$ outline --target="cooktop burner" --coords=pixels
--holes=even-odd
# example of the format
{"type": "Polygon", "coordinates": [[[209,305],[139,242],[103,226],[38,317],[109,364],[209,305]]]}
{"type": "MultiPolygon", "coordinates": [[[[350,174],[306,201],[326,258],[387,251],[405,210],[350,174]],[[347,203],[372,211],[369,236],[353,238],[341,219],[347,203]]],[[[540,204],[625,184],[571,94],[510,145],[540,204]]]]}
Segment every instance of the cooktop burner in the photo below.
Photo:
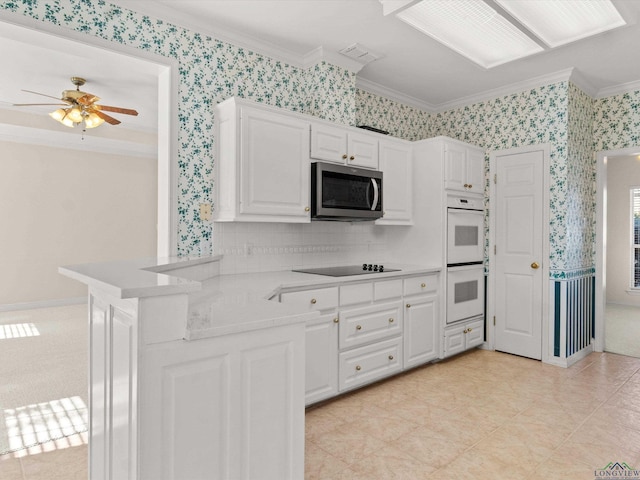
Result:
{"type": "Polygon", "coordinates": [[[314,274],[336,277],[358,275],[399,271],[399,269],[390,269],[386,268],[382,265],[363,264],[361,265],[340,266],[332,267],[326,267],[307,269],[295,269],[294,272],[314,274]]]}

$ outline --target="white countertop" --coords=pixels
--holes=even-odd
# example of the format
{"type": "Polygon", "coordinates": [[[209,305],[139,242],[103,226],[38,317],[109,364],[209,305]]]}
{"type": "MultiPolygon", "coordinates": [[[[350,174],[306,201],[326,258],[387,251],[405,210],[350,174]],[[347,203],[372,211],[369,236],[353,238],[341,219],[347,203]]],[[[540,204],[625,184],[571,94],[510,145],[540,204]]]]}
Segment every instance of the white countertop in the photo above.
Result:
{"type": "Polygon", "coordinates": [[[186,339],[191,340],[229,333],[240,328],[260,328],[286,321],[287,317],[304,314],[309,317],[319,315],[319,313],[301,311],[299,305],[282,304],[269,299],[286,290],[298,290],[342,285],[350,283],[371,281],[438,272],[442,269],[438,267],[422,267],[411,265],[395,265],[389,264],[387,268],[397,268],[401,271],[337,277],[286,271],[229,275],[222,275],[203,282],[203,289],[190,295],[189,315],[186,339]]]}
{"type": "Polygon", "coordinates": [[[400,271],[336,277],[287,271],[225,275],[221,275],[201,281],[183,277],[185,269],[216,264],[221,256],[198,257],[153,258],[88,264],[59,267],[60,273],[86,284],[97,292],[104,292],[116,298],[138,298],[179,294],[187,294],[189,298],[189,309],[185,339],[191,340],[286,324],[295,321],[302,321],[319,314],[315,312],[301,311],[300,306],[285,304],[269,300],[283,291],[317,288],[438,272],[441,268],[410,265],[385,265],[400,271]]]}

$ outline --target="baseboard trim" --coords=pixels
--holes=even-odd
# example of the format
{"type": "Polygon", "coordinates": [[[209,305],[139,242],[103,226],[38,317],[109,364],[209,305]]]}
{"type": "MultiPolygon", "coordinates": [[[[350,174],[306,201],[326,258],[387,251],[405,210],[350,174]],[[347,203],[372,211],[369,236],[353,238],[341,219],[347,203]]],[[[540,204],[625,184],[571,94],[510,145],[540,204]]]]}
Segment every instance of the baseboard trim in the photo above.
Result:
{"type": "Polygon", "coordinates": [[[0,305],[0,312],[5,312],[35,309],[57,307],[81,304],[87,304],[87,297],[72,297],[70,298],[38,301],[34,302],[30,302],[11,304],[0,305]]]}

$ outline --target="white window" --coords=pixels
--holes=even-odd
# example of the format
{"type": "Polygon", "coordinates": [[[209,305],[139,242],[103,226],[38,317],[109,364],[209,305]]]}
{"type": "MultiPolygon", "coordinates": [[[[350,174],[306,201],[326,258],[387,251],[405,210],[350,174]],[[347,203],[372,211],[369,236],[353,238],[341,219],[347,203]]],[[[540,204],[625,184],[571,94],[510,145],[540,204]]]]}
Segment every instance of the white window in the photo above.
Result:
{"type": "Polygon", "coordinates": [[[631,263],[632,267],[631,280],[631,288],[636,289],[640,289],[640,187],[632,187],[630,193],[631,191],[631,242],[632,246],[631,251],[631,263]]]}

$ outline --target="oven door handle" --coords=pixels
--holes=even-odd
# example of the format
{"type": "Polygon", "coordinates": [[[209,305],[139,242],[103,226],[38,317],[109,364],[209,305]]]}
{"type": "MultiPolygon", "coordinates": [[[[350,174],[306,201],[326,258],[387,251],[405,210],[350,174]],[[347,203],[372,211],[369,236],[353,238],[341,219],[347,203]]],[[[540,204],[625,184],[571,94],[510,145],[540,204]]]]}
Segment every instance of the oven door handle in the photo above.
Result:
{"type": "Polygon", "coordinates": [[[372,187],[373,185],[374,196],[371,208],[372,211],[376,210],[377,204],[378,206],[379,196],[379,192],[378,185],[375,179],[371,177],[372,187]]]}

